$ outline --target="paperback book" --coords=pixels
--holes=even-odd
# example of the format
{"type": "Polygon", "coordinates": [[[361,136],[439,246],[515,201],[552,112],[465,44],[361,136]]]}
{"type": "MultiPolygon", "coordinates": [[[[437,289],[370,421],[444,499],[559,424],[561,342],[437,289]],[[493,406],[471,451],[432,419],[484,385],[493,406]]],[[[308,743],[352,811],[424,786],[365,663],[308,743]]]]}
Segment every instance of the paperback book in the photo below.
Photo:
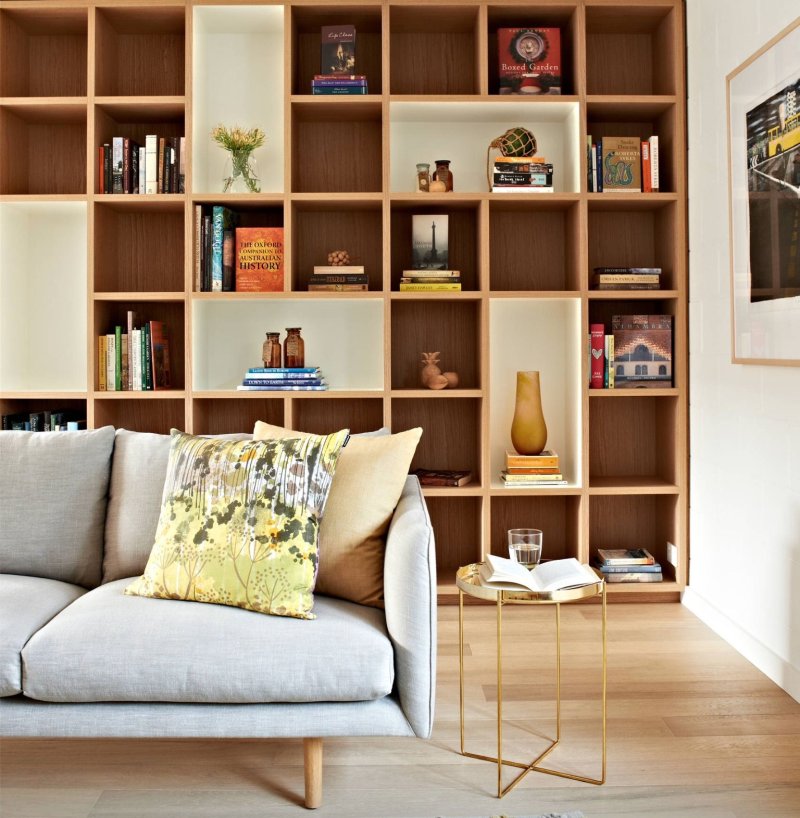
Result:
{"type": "Polygon", "coordinates": [[[413,269],[430,270],[447,270],[449,257],[448,247],[449,239],[449,218],[447,214],[435,215],[412,215],[412,265],[413,269]]]}
{"type": "Polygon", "coordinates": [[[342,25],[340,26],[322,26],[321,31],[321,75],[354,75],[356,67],[356,28],[352,25],[342,25]]]}
{"type": "Polygon", "coordinates": [[[539,593],[545,593],[597,584],[601,580],[590,567],[573,558],[554,560],[541,563],[531,570],[520,564],[509,559],[488,554],[485,562],[478,568],[482,585],[499,590],[523,591],[527,590],[539,593]]]}

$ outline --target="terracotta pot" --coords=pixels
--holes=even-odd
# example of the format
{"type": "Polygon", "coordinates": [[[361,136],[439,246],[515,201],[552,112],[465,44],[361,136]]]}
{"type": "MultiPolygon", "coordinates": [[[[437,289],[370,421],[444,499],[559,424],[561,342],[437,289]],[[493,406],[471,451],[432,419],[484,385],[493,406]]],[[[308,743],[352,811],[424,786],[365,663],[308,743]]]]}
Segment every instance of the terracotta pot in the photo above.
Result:
{"type": "Polygon", "coordinates": [[[540,388],[540,373],[537,371],[517,372],[516,398],[515,409],[511,430],[511,440],[516,451],[522,455],[536,455],[543,451],[547,442],[547,429],[542,410],[540,388]]]}

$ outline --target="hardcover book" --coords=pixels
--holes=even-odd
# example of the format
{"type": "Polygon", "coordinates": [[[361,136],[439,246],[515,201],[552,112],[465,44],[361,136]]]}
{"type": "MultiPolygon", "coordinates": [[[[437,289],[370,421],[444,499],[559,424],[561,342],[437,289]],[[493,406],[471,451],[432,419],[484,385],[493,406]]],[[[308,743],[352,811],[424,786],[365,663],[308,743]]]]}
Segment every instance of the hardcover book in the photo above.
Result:
{"type": "Polygon", "coordinates": [[[472,478],[472,472],[467,470],[432,470],[420,468],[414,470],[413,474],[417,476],[421,485],[431,487],[456,487],[465,485],[471,482],[472,478]]]}
{"type": "Polygon", "coordinates": [[[641,192],[641,145],[638,137],[603,137],[601,161],[602,171],[602,191],[627,192],[641,192]]]}
{"type": "Polygon", "coordinates": [[[615,549],[597,548],[597,554],[602,564],[607,565],[651,565],[655,563],[654,557],[648,550],[643,548],[627,549],[615,549]]]}
{"type": "Polygon", "coordinates": [[[561,94],[561,71],[560,30],[556,28],[527,27],[529,28],[500,28],[497,33],[498,43],[498,94],[561,94]]]}
{"type": "Polygon", "coordinates": [[[341,26],[323,26],[321,30],[321,74],[326,75],[351,75],[355,73],[356,61],[355,47],[356,31],[354,25],[343,25],[341,26]]]}
{"type": "Polygon", "coordinates": [[[152,372],[152,386],[153,390],[169,389],[171,385],[169,342],[166,328],[162,321],[149,321],[149,332],[152,372]]]}
{"type": "Polygon", "coordinates": [[[448,233],[449,223],[448,215],[412,215],[412,268],[417,269],[440,270],[448,270],[448,263],[449,256],[448,247],[449,237],[448,233]]]}
{"type": "Polygon", "coordinates": [[[235,286],[237,292],[279,292],[284,290],[284,229],[280,227],[238,227],[236,231],[236,257],[235,286]]]}
{"type": "Polygon", "coordinates": [[[612,319],[612,332],[614,337],[615,357],[615,388],[625,388],[648,386],[652,388],[672,386],[672,315],[614,315],[612,319]]]}

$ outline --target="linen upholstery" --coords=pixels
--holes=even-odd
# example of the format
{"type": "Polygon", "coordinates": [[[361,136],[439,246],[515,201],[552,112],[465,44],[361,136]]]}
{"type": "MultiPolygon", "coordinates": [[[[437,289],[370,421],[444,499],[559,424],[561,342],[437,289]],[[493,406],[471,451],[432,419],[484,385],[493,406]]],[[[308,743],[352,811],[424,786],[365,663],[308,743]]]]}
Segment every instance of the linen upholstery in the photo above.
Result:
{"type": "Polygon", "coordinates": [[[114,435],[113,426],[90,431],[37,433],[33,432],[11,431],[0,433],[0,568],[3,573],[49,578],[86,587],[97,586],[101,578],[104,522],[114,435]]]}
{"type": "Polygon", "coordinates": [[[2,574],[0,578],[0,697],[15,696],[22,691],[22,667],[20,653],[32,635],[64,608],[84,593],[84,588],[54,580],[25,576],[2,574]]]}
{"type": "MultiPolygon", "coordinates": [[[[352,438],[341,454],[320,530],[320,564],[316,587],[317,592],[372,606],[383,607],[385,538],[392,515],[403,490],[409,468],[422,432],[419,427],[398,434],[368,438],[352,438]]],[[[254,439],[282,439],[301,436],[305,433],[274,426],[258,421],[254,430],[254,439]]]]}
{"type": "MultiPolygon", "coordinates": [[[[142,573],[154,544],[169,456],[170,435],[134,432],[124,429],[117,429],[115,439],[105,530],[105,542],[103,566],[103,583],[142,573]]],[[[247,440],[252,436],[248,434],[209,436],[213,439],[247,440]]]]}
{"type": "Polygon", "coordinates": [[[382,612],[339,600],[317,598],[318,619],[309,621],[265,615],[233,607],[122,595],[127,579],[103,585],[81,597],[32,637],[23,651],[23,689],[26,696],[48,702],[90,702],[94,701],[230,703],[297,702],[373,700],[390,694],[394,680],[394,658],[382,612]]]}
{"type": "Polygon", "coordinates": [[[416,735],[425,738],[429,738],[433,727],[436,677],[437,585],[434,535],[418,479],[413,476],[408,476],[387,536],[385,562],[385,611],[387,628],[394,647],[397,690],[401,705],[416,735]]]}
{"type": "Polygon", "coordinates": [[[313,593],[318,562],[319,526],[341,449],[350,434],[346,429],[326,436],[310,435],[303,438],[266,441],[222,441],[193,436],[174,430],[155,543],[143,575],[125,589],[126,594],[229,605],[274,615],[313,619],[313,593]]]}

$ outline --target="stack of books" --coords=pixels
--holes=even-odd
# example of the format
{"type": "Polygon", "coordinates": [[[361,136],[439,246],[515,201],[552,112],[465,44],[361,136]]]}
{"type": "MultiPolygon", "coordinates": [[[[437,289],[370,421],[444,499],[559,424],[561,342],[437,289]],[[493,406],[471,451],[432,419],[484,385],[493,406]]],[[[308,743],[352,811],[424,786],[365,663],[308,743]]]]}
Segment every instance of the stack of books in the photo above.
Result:
{"type": "Polygon", "coordinates": [[[610,583],[635,582],[643,583],[648,582],[660,582],[663,578],[661,566],[646,549],[605,549],[599,548],[594,564],[602,573],[606,581],[610,583]]]}
{"type": "Polygon", "coordinates": [[[535,488],[559,486],[566,486],[567,482],[560,471],[559,456],[551,450],[545,450],[537,455],[521,455],[514,452],[506,452],[506,467],[501,476],[505,488],[535,488]]]}
{"type": "Polygon", "coordinates": [[[342,266],[324,265],[318,265],[314,267],[312,278],[308,281],[308,291],[333,291],[342,292],[367,291],[369,287],[369,280],[363,265],[346,265],[342,266]]]}
{"type": "Polygon", "coordinates": [[[553,165],[546,162],[544,157],[500,157],[495,158],[492,183],[492,192],[511,192],[515,193],[546,192],[553,193],[553,165]]]}
{"type": "Polygon", "coordinates": [[[326,391],[328,386],[322,375],[319,367],[304,367],[298,368],[276,367],[254,367],[248,369],[242,384],[236,388],[240,391],[326,391]]]}
{"type": "Polygon", "coordinates": [[[351,74],[347,75],[339,74],[316,74],[312,81],[312,95],[364,95],[368,94],[367,80],[365,75],[351,74]]]}
{"type": "Polygon", "coordinates": [[[403,270],[399,287],[400,291],[417,292],[451,292],[462,291],[460,271],[456,270],[430,269],[403,270]]]}
{"type": "Polygon", "coordinates": [[[599,290],[656,290],[660,288],[660,276],[662,271],[661,267],[594,267],[592,281],[592,288],[599,290]]]}

